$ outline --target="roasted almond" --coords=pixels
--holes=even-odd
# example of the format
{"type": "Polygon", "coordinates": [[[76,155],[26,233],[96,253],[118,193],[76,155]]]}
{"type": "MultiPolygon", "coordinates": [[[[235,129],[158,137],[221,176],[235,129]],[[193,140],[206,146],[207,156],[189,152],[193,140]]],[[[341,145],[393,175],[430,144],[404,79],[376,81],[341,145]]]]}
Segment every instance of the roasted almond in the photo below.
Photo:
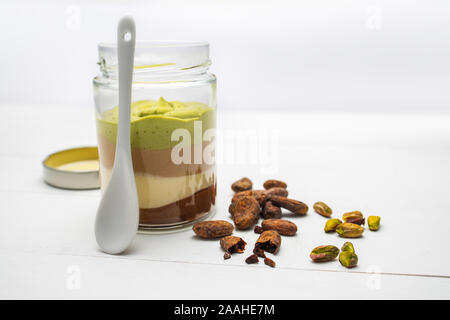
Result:
{"type": "Polygon", "coordinates": [[[245,191],[242,191],[235,194],[232,199],[232,202],[236,202],[239,198],[246,197],[253,197],[257,200],[260,205],[263,205],[266,199],[266,190],[249,190],[245,191]]]}
{"type": "Polygon", "coordinates": [[[308,206],[304,203],[303,202],[292,199],[286,198],[288,197],[276,196],[271,196],[267,199],[269,200],[274,204],[277,206],[284,208],[296,214],[303,215],[307,214],[308,210],[308,206]]]}
{"type": "Polygon", "coordinates": [[[280,219],[282,215],[282,212],[280,207],[276,206],[270,201],[266,201],[261,212],[261,215],[263,219],[280,219]]]}
{"type": "Polygon", "coordinates": [[[264,182],[263,187],[266,189],[268,189],[276,187],[287,188],[287,184],[285,182],[278,180],[272,179],[264,182]]]}
{"type": "Polygon", "coordinates": [[[278,219],[267,219],[262,222],[262,227],[264,231],[269,230],[273,230],[277,231],[280,235],[291,236],[295,235],[297,231],[297,225],[292,222],[288,220],[278,219]]]}
{"type": "Polygon", "coordinates": [[[287,189],[279,187],[272,187],[274,188],[267,189],[265,192],[266,197],[271,197],[269,196],[275,195],[287,197],[288,196],[288,192],[287,189]]]}
{"type": "Polygon", "coordinates": [[[232,224],[226,221],[220,220],[213,221],[204,221],[196,223],[192,228],[196,235],[202,238],[207,239],[211,239],[223,237],[232,234],[234,228],[232,224]]]}
{"type": "Polygon", "coordinates": [[[233,211],[233,220],[237,229],[243,230],[251,228],[255,224],[256,224],[259,218],[260,210],[260,206],[258,202],[255,198],[250,196],[246,196],[238,199],[235,204],[233,211]]]}
{"type": "Polygon", "coordinates": [[[249,178],[245,177],[240,179],[239,180],[234,182],[231,186],[231,189],[236,192],[251,190],[253,185],[251,180],[249,178]]]}

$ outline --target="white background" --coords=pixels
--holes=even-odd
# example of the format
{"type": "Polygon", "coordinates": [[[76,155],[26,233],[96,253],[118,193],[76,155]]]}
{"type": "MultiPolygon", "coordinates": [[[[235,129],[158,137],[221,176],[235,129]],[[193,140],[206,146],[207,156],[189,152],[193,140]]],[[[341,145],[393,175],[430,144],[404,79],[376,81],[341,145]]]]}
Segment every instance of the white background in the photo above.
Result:
{"type": "Polygon", "coordinates": [[[150,1],[2,1],[0,7],[0,298],[97,298],[210,299],[214,298],[279,299],[328,298],[341,299],[450,298],[449,216],[450,200],[450,51],[450,1],[336,1],[236,1],[232,0],[150,1]],[[358,268],[347,270],[336,261],[323,264],[312,264],[308,255],[315,246],[326,244],[341,246],[345,239],[322,232],[325,219],[312,211],[305,217],[286,216],[299,226],[296,237],[283,237],[282,249],[274,258],[278,266],[274,270],[261,263],[249,266],[244,261],[258,236],[250,230],[233,232],[248,242],[247,252],[224,261],[218,241],[200,241],[190,230],[166,235],[137,235],[133,246],[122,256],[110,256],[101,252],[95,242],[93,226],[101,191],[73,191],[53,188],[43,182],[41,161],[49,153],[69,147],[96,144],[92,86],[92,79],[97,73],[97,42],[115,39],[116,22],[125,11],[135,15],[139,39],[209,40],[211,44],[212,71],[218,75],[218,127],[223,136],[244,129],[250,132],[278,133],[275,144],[269,146],[243,139],[225,141],[217,148],[222,154],[233,155],[226,146],[252,154],[252,147],[269,151],[275,163],[276,172],[266,173],[261,159],[256,163],[218,162],[218,191],[216,219],[230,220],[227,210],[232,194],[229,185],[242,176],[250,176],[258,189],[266,178],[279,178],[287,182],[290,196],[311,205],[317,200],[331,204],[336,218],[353,209],[382,217],[380,231],[366,230],[363,237],[353,241],[359,257],[358,268]],[[270,296],[254,284],[268,280],[273,289],[270,296]]]}
{"type": "Polygon", "coordinates": [[[212,71],[218,75],[219,108],[292,109],[298,110],[405,111],[417,110],[436,111],[448,111],[450,103],[450,44],[450,1],[422,1],[311,0],[305,1],[269,0],[247,1],[240,0],[140,1],[37,1],[2,1],[0,5],[1,36],[0,83],[0,103],[7,104],[25,103],[93,108],[91,80],[97,73],[97,42],[114,39],[117,19],[127,11],[136,18],[138,39],[208,40],[211,44],[212,71]]]}

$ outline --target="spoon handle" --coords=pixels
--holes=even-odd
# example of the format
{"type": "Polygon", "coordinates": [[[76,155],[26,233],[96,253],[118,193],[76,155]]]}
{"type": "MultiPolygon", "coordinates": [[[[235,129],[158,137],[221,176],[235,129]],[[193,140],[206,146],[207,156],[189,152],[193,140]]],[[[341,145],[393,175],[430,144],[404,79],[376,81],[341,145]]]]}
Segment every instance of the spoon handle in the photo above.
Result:
{"type": "Polygon", "coordinates": [[[115,159],[114,163],[114,167],[121,161],[126,161],[127,163],[131,163],[130,128],[131,91],[132,87],[133,70],[136,33],[134,19],[129,16],[125,16],[120,21],[118,25],[117,34],[118,63],[119,69],[119,117],[115,159]]]}

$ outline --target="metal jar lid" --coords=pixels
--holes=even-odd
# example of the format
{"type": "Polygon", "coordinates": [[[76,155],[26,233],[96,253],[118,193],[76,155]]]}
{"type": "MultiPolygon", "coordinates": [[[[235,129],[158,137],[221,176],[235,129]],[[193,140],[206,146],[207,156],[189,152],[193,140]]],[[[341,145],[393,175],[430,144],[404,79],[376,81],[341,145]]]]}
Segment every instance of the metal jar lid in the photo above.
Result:
{"type": "Polygon", "coordinates": [[[44,181],[50,185],[61,188],[68,189],[75,189],[79,190],[86,189],[96,189],[100,187],[99,170],[99,159],[97,147],[79,147],[81,148],[76,148],[59,151],[51,154],[42,161],[44,172],[44,181]]]}

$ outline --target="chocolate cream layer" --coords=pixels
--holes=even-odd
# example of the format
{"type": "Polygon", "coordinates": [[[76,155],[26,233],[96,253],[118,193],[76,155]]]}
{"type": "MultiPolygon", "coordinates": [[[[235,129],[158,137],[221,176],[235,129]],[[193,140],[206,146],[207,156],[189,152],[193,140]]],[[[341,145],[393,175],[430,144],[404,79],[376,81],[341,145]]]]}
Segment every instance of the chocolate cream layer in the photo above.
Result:
{"type": "Polygon", "coordinates": [[[188,222],[193,221],[207,214],[215,203],[216,191],[216,185],[214,184],[206,188],[201,190],[188,197],[162,207],[154,208],[140,209],[140,225],[155,225],[174,224],[182,222],[188,222]]]}
{"type": "MultiPolygon", "coordinates": [[[[215,126],[215,113],[214,109],[199,103],[166,102],[162,97],[159,101],[139,101],[132,104],[131,129],[131,135],[132,155],[141,213],[140,224],[168,224],[192,220],[208,212],[214,203],[216,178],[213,165],[204,163],[200,164],[174,164],[171,158],[172,148],[180,141],[172,141],[171,136],[174,129],[185,129],[190,133],[192,154],[194,154],[194,143],[198,143],[198,139],[194,141],[194,122],[200,120],[203,132],[215,126]]],[[[109,181],[114,160],[115,148],[115,140],[117,129],[117,107],[103,113],[97,120],[98,136],[100,159],[100,172],[102,185],[106,185],[109,181]]],[[[203,149],[208,147],[212,142],[201,142],[203,149]]]]}

